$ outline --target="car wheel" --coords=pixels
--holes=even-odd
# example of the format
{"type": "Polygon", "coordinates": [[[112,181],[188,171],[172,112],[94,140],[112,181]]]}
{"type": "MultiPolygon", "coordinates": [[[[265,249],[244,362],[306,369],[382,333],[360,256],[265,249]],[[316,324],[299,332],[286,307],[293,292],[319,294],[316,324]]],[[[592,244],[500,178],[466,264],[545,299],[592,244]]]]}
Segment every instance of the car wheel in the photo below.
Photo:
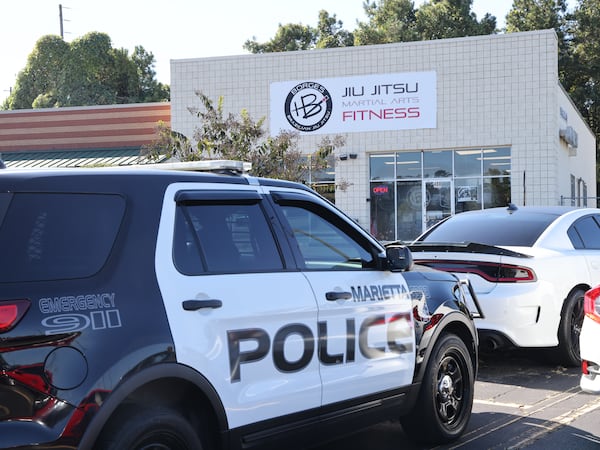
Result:
{"type": "Polygon", "coordinates": [[[195,432],[190,423],[177,412],[167,408],[152,408],[143,410],[130,410],[123,414],[117,415],[103,434],[95,449],[108,450],[201,450],[203,446],[199,437],[195,432]]]}
{"type": "Polygon", "coordinates": [[[582,289],[576,289],[568,296],[563,305],[558,333],[559,346],[555,350],[557,362],[566,366],[578,366],[580,363],[580,355],[579,338],[584,316],[584,299],[585,291],[582,289]]]}
{"type": "Polygon", "coordinates": [[[474,392],[474,368],[467,347],[461,339],[452,334],[445,334],[439,338],[433,350],[423,379],[415,409],[401,420],[405,432],[415,440],[440,444],[456,440],[464,431],[470,418],[472,408],[474,392]]]}

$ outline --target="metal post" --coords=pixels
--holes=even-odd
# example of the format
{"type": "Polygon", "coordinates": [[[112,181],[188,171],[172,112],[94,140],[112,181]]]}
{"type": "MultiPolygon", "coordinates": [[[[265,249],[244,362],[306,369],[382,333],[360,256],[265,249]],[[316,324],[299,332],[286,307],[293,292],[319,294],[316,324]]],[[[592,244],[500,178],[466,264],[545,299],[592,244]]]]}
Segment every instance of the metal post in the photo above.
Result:
{"type": "Polygon", "coordinates": [[[63,4],[59,4],[59,12],[60,30],[60,35],[63,40],[64,38],[63,19],[62,5],[63,4]]]}

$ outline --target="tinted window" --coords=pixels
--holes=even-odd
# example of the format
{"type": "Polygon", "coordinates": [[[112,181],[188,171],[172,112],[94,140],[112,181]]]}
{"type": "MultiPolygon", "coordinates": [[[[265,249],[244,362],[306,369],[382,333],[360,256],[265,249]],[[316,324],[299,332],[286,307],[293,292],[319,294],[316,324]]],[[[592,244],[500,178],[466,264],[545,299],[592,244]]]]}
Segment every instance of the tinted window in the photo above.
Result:
{"type": "Polygon", "coordinates": [[[568,234],[575,248],[600,249],[600,229],[597,221],[592,216],[588,216],[577,221],[569,230],[568,234]]]}
{"type": "Polygon", "coordinates": [[[311,210],[295,206],[282,206],[283,213],[293,232],[305,265],[305,269],[326,270],[357,270],[368,267],[374,267],[375,263],[374,256],[357,242],[336,226],[311,210]]]}
{"type": "Polygon", "coordinates": [[[34,281],[81,278],[93,275],[104,265],[114,243],[118,229],[124,214],[125,204],[123,197],[115,195],[27,193],[18,193],[13,195],[0,226],[0,282],[34,281]]]}
{"type": "Polygon", "coordinates": [[[210,272],[233,272],[270,271],[283,269],[283,263],[272,233],[259,203],[241,205],[229,204],[205,203],[207,204],[183,204],[178,206],[176,216],[176,228],[174,240],[174,260],[178,270],[185,274],[194,275],[210,272]]]}
{"type": "Polygon", "coordinates": [[[474,214],[465,213],[454,216],[429,232],[422,239],[429,242],[468,242],[502,246],[532,246],[543,232],[558,216],[554,214],[535,212],[520,211],[510,214],[504,210],[499,212],[493,211],[474,214]]]}

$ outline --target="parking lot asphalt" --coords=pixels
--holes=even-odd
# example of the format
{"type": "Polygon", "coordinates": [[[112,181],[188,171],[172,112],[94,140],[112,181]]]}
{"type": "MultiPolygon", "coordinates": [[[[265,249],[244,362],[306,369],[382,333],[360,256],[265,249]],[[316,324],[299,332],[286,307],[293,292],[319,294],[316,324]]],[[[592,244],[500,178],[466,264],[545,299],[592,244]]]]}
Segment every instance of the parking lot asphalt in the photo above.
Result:
{"type": "Polygon", "coordinates": [[[506,350],[481,355],[479,371],[475,387],[475,397],[471,419],[467,431],[458,441],[446,446],[425,446],[414,443],[405,435],[399,422],[385,422],[318,449],[339,450],[446,449],[515,449],[525,448],[536,450],[600,449],[600,396],[583,393],[579,387],[580,368],[564,368],[551,362],[543,350],[506,350]]]}

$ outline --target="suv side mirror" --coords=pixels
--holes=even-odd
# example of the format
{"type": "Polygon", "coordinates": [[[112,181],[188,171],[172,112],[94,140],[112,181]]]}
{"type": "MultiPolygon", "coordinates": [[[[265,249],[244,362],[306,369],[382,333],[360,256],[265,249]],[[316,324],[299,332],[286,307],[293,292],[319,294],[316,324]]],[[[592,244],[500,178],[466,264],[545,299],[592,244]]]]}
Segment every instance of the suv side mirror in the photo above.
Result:
{"type": "Polygon", "coordinates": [[[390,271],[395,272],[410,271],[413,265],[413,260],[412,253],[409,248],[403,245],[399,244],[389,244],[386,248],[387,266],[390,271]]]}

